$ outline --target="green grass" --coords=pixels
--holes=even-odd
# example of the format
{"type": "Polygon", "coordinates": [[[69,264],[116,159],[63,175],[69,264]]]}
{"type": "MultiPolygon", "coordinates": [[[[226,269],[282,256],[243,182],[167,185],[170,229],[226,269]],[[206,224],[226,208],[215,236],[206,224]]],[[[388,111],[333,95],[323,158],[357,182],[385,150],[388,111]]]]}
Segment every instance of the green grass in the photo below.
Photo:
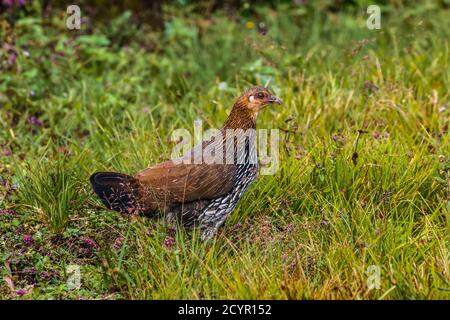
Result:
{"type": "MultiPolygon", "coordinates": [[[[367,30],[364,6],[333,12],[321,9],[322,1],[314,5],[296,7],[283,4],[272,10],[265,6],[256,9],[258,15],[237,14],[232,20],[220,11],[204,18],[189,7],[165,9],[169,19],[163,32],[136,28],[125,15],[106,24],[91,24],[82,32],[67,31],[55,8],[53,18],[43,23],[34,10],[26,17],[17,15],[14,30],[17,63],[8,65],[9,52],[0,49],[0,175],[0,210],[15,210],[16,214],[0,214],[0,287],[0,298],[11,299],[77,298],[187,299],[448,299],[450,295],[449,245],[450,217],[449,187],[450,151],[448,125],[450,117],[449,8],[429,0],[413,6],[383,7],[382,30],[367,30]],[[202,119],[206,127],[221,127],[236,96],[251,84],[263,84],[270,79],[270,88],[285,101],[282,106],[265,109],[258,119],[258,128],[280,128],[280,168],[275,176],[259,176],[212,243],[201,242],[199,233],[169,228],[161,222],[106,211],[90,189],[89,174],[103,169],[131,173],[171,157],[170,134],[177,128],[193,129],[193,120],[202,119]],[[78,290],[67,289],[65,269],[69,264],[81,265],[82,287],[78,290]],[[381,272],[380,289],[367,289],[367,269],[374,264],[381,272]],[[258,22],[256,16],[262,17],[270,32],[264,37],[246,26],[247,21],[258,22]],[[14,290],[27,289],[23,297],[14,290]],[[29,118],[35,115],[43,124],[29,118]]],[[[2,42],[12,35],[3,22],[0,29],[2,42]]]]}

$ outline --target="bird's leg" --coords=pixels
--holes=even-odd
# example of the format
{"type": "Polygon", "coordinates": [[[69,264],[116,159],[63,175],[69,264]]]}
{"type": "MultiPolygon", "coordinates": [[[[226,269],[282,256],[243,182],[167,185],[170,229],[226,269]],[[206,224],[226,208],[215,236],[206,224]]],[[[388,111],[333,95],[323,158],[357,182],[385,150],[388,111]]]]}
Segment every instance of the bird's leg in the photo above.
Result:
{"type": "Polygon", "coordinates": [[[222,215],[213,217],[214,218],[207,221],[201,221],[201,225],[200,225],[202,232],[201,240],[205,241],[209,240],[214,237],[218,230],[225,222],[228,216],[229,212],[222,215]]]}
{"type": "Polygon", "coordinates": [[[165,221],[168,226],[175,227],[177,223],[177,218],[178,214],[175,212],[171,210],[165,214],[165,221]]]}
{"type": "Polygon", "coordinates": [[[201,237],[202,241],[207,241],[213,238],[217,232],[218,228],[215,226],[210,226],[206,227],[202,227],[202,232],[201,237]]]}

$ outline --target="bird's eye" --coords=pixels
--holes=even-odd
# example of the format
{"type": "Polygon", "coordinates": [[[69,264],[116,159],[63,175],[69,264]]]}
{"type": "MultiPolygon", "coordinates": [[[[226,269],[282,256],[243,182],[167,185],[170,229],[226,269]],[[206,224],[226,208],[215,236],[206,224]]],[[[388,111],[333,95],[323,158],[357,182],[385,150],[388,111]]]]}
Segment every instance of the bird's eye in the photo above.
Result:
{"type": "Polygon", "coordinates": [[[264,93],[260,92],[257,94],[258,98],[263,98],[264,97],[264,93]]]}

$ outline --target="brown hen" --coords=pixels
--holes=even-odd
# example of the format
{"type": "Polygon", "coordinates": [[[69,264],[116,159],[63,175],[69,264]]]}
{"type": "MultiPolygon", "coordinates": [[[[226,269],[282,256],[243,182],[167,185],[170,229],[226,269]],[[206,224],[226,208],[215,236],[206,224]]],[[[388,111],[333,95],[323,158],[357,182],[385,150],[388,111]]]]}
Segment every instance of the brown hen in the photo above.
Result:
{"type": "Polygon", "coordinates": [[[180,158],[164,162],[150,167],[132,176],[111,172],[99,172],[92,175],[90,180],[94,190],[107,208],[124,213],[137,213],[152,217],[162,215],[172,222],[178,219],[188,228],[198,224],[202,230],[202,239],[206,240],[211,238],[233,210],[242,195],[257,176],[257,161],[254,131],[258,112],[266,105],[274,103],[280,104],[281,100],[269,92],[267,88],[256,86],[244,92],[236,101],[228,118],[220,131],[220,136],[204,141],[180,158]],[[203,152],[207,150],[219,150],[220,156],[210,152],[203,152]]]}

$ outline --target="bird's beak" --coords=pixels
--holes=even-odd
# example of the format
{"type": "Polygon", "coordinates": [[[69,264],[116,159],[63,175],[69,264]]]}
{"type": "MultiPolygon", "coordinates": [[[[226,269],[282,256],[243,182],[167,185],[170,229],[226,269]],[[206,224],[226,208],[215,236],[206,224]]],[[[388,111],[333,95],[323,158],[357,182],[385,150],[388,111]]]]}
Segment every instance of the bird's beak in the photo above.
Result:
{"type": "Polygon", "coordinates": [[[280,105],[281,103],[282,105],[282,100],[274,95],[271,95],[268,100],[269,103],[275,103],[280,105]]]}

